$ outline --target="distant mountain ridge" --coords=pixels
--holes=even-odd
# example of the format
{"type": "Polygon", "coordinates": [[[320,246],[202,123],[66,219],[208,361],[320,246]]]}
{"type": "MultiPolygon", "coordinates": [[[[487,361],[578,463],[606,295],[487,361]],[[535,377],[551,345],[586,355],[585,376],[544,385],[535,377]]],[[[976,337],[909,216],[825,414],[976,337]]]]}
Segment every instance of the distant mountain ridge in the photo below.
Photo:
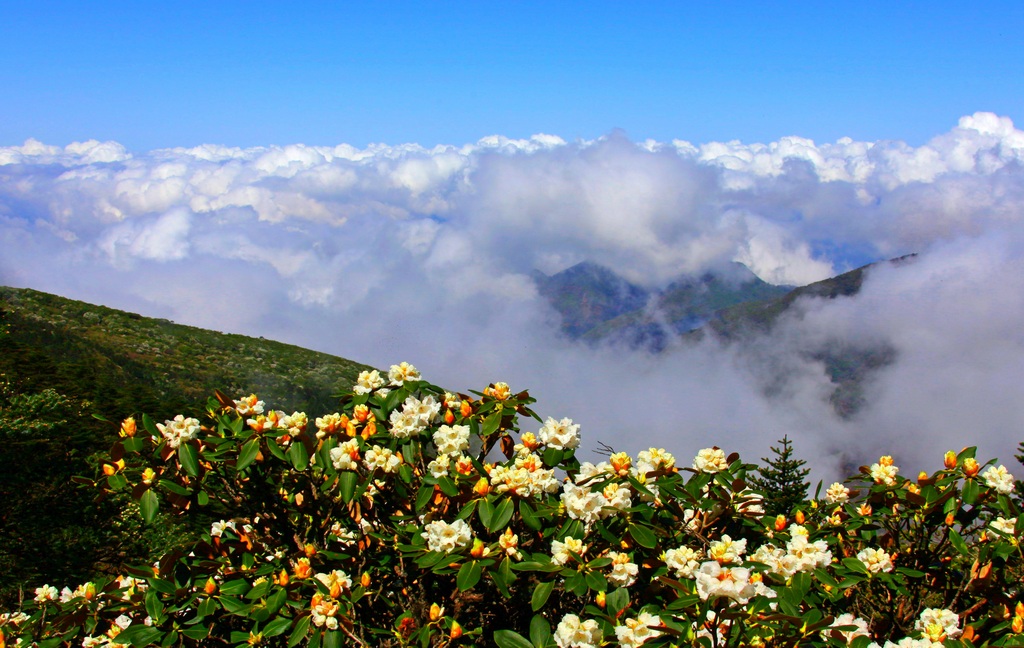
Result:
{"type": "Polygon", "coordinates": [[[661,290],[649,290],[630,282],[604,266],[591,262],[583,262],[550,276],[536,271],[533,276],[539,292],[561,315],[563,332],[570,337],[592,343],[607,341],[660,351],[664,349],[670,337],[688,333],[701,327],[719,311],[734,305],[780,297],[793,289],[789,286],[774,286],[763,281],[742,264],[735,263],[726,271],[679,278],[661,290]]]}

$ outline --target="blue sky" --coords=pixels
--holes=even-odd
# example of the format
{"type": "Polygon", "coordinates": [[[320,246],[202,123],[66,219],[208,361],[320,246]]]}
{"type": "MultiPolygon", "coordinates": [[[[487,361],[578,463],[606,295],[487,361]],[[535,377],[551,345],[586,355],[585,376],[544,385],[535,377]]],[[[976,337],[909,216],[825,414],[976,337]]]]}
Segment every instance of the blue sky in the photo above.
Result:
{"type": "Polygon", "coordinates": [[[859,140],[901,139],[916,145],[951,127],[960,116],[982,110],[1020,119],[1023,93],[1024,3],[994,2],[970,11],[961,3],[768,3],[478,2],[474,3],[58,2],[0,3],[0,145],[16,145],[30,137],[60,145],[92,138],[119,141],[133,151],[208,143],[234,145],[371,143],[464,144],[494,133],[519,138],[544,131],[570,140],[595,138],[620,127],[633,139],[765,142],[796,134],[821,142],[849,136],[859,140]]]}

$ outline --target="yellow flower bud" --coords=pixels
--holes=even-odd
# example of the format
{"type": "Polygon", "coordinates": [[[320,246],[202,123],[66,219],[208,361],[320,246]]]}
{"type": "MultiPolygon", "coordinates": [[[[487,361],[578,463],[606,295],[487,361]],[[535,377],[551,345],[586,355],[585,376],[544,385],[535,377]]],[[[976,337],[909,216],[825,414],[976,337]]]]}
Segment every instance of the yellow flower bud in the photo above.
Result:
{"type": "Polygon", "coordinates": [[[777,531],[782,531],[786,528],[787,520],[785,515],[780,514],[776,516],[774,523],[774,529],[777,531]]]}
{"type": "Polygon", "coordinates": [[[599,608],[604,609],[606,606],[606,596],[605,592],[601,591],[596,595],[596,603],[599,608]]]}
{"type": "Polygon", "coordinates": [[[446,424],[451,425],[455,420],[454,414],[451,409],[446,409],[444,416],[444,420],[446,424]]]}
{"type": "Polygon", "coordinates": [[[950,450],[945,453],[944,458],[944,466],[947,470],[951,470],[955,468],[957,464],[957,456],[954,451],[950,450]]]}
{"type": "Polygon", "coordinates": [[[142,483],[146,485],[151,485],[156,476],[155,472],[152,468],[148,467],[142,471],[142,483]]]}
{"type": "Polygon", "coordinates": [[[119,432],[120,436],[130,438],[134,437],[137,431],[136,421],[135,421],[134,417],[127,417],[122,423],[119,432]]]}
{"type": "Polygon", "coordinates": [[[972,458],[967,458],[963,460],[963,472],[966,477],[971,478],[977,475],[980,469],[980,466],[976,460],[972,458]]]}
{"type": "Polygon", "coordinates": [[[1024,603],[1018,602],[1015,607],[1015,616],[1024,617],[1024,603]]]}
{"type": "Polygon", "coordinates": [[[476,494],[480,496],[484,496],[488,494],[490,487],[489,482],[487,478],[482,477],[478,480],[473,489],[476,494]]]}
{"type": "Polygon", "coordinates": [[[460,413],[462,417],[469,417],[472,413],[472,409],[470,403],[466,401],[462,401],[460,408],[460,413]]]}
{"type": "Polygon", "coordinates": [[[369,587],[371,583],[371,579],[368,572],[364,572],[361,576],[360,580],[360,584],[364,587],[369,587]]]}
{"type": "Polygon", "coordinates": [[[1012,622],[1011,629],[1016,634],[1020,634],[1024,629],[1024,617],[1019,616],[1015,616],[1012,622]]]}
{"type": "Polygon", "coordinates": [[[796,523],[802,525],[805,521],[805,516],[802,510],[798,510],[794,517],[796,523]]]}
{"type": "Polygon", "coordinates": [[[430,622],[436,622],[442,616],[444,608],[435,603],[430,606],[429,617],[430,622]]]}
{"type": "Polygon", "coordinates": [[[217,590],[217,585],[213,577],[209,577],[204,587],[204,590],[207,595],[212,596],[217,590]]]}
{"type": "Polygon", "coordinates": [[[449,635],[450,639],[454,640],[459,638],[462,636],[463,632],[461,625],[456,621],[453,620],[451,629],[449,635]]]}

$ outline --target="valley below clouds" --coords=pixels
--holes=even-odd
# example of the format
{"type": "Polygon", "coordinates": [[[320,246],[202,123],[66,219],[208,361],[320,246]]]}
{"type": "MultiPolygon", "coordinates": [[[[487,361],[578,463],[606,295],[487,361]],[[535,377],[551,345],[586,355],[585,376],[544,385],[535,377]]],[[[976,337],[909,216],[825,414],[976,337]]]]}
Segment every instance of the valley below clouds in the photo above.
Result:
{"type": "Polygon", "coordinates": [[[541,416],[570,417],[582,425],[584,455],[593,460],[598,442],[635,453],[654,442],[687,461],[701,448],[715,444],[755,462],[785,433],[814,468],[814,479],[832,479],[890,452],[908,475],[937,467],[945,450],[980,445],[979,458],[997,457],[1014,473],[1013,451],[1024,438],[1024,134],[1006,117],[977,112],[919,147],[898,141],[816,143],[796,136],[765,144],[632,141],[620,131],[592,141],[569,142],[548,134],[519,141],[496,136],[462,146],[373,145],[368,147],[291,145],[242,149],[217,146],[132,152],[115,142],[79,142],[61,148],[32,140],[0,151],[0,284],[26,287],[206,328],[272,338],[383,367],[405,359],[419,367],[426,379],[455,390],[478,389],[501,379],[538,397],[541,416]],[[871,266],[857,295],[832,299],[801,298],[769,331],[732,344],[715,338],[673,340],[662,354],[616,344],[584,345],[561,334],[557,312],[539,295],[532,272],[552,274],[584,261],[595,262],[646,288],[661,288],[679,277],[719,270],[738,260],[769,284],[806,285],[864,265],[915,253],[913,262],[871,266]],[[863,380],[863,405],[853,415],[839,416],[828,399],[835,388],[816,354],[825,348],[891,348],[891,361],[863,380]]]}

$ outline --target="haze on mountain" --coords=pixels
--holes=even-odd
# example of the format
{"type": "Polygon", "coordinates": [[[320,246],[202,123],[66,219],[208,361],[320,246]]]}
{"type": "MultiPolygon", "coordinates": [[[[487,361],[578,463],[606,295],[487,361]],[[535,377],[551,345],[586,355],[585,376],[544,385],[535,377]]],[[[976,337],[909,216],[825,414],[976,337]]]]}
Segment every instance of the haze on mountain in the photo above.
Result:
{"type": "MultiPolygon", "coordinates": [[[[769,445],[786,434],[822,475],[842,473],[841,466],[893,452],[907,470],[934,463],[944,450],[979,443],[982,454],[1009,462],[1024,425],[1019,386],[1024,357],[1024,136],[1007,117],[978,112],[919,147],[896,141],[818,143],[794,136],[767,143],[631,142],[623,133],[572,143],[547,134],[519,140],[493,136],[465,146],[271,146],[242,149],[215,145],[135,153],[114,142],[81,142],[62,147],[33,141],[0,150],[0,281],[186,324],[289,342],[378,367],[410,360],[433,382],[463,390],[501,379],[537,394],[541,414],[578,420],[590,450],[601,440],[632,453],[650,444],[663,445],[684,459],[709,444],[766,457],[769,445]],[[584,261],[615,269],[631,305],[660,304],[666,288],[683,276],[698,278],[740,262],[767,285],[801,285],[918,251],[913,264],[870,266],[855,296],[795,299],[767,332],[739,345],[719,334],[681,345],[666,336],[666,354],[635,345],[575,342],[562,331],[563,318],[537,288],[534,269],[551,277],[584,261]],[[891,349],[854,395],[855,412],[837,413],[835,375],[822,349],[891,349]]],[[[721,310],[685,315],[677,332],[699,323],[714,327],[721,310]]],[[[590,313],[627,318],[637,311],[613,302],[590,313]]],[[[594,330],[586,317],[571,325],[594,330]]]]}

